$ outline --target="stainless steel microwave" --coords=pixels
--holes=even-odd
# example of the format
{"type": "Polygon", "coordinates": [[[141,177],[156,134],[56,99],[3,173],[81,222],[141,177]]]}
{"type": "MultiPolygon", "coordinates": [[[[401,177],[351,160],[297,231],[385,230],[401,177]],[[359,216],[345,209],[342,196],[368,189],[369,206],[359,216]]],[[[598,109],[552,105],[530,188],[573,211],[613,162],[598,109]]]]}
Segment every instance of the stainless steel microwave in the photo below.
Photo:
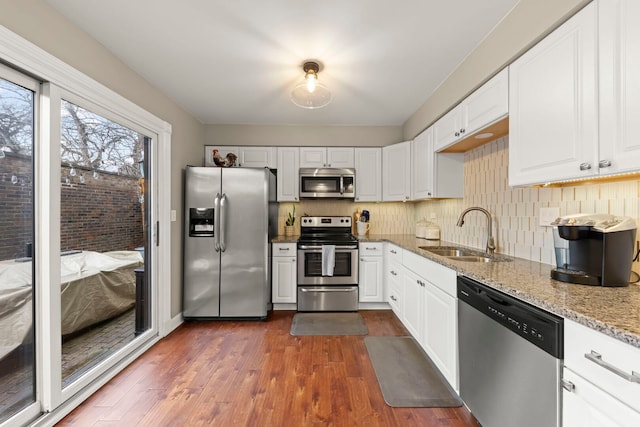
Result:
{"type": "Polygon", "coordinates": [[[300,198],[338,198],[351,199],[355,198],[355,169],[351,168],[302,168],[299,170],[300,198]]]}

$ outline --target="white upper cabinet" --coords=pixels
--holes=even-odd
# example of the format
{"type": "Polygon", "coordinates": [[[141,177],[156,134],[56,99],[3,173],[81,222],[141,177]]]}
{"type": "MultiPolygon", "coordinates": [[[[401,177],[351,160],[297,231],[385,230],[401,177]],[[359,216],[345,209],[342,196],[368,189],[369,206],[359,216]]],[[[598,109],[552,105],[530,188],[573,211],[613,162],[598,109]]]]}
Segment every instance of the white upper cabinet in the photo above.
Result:
{"type": "Polygon", "coordinates": [[[265,168],[263,167],[273,168],[277,168],[276,153],[276,147],[256,146],[245,146],[243,147],[239,147],[238,164],[239,167],[244,167],[265,168]]]}
{"type": "Polygon", "coordinates": [[[464,153],[434,153],[433,126],[420,134],[413,140],[412,169],[412,200],[431,198],[462,198],[464,194],[464,153]]]}
{"type": "Polygon", "coordinates": [[[462,104],[463,108],[462,135],[466,136],[470,135],[492,123],[505,117],[508,115],[509,89],[509,79],[508,68],[505,68],[464,100],[462,104]]]}
{"type": "Polygon", "coordinates": [[[324,167],[337,168],[351,168],[355,167],[354,154],[354,147],[300,147],[300,168],[320,168],[324,167]]]}
{"type": "Polygon", "coordinates": [[[592,2],[510,65],[509,108],[509,185],[525,185],[592,176],[598,174],[597,67],[597,27],[596,4],[592,2]]]}
{"type": "Polygon", "coordinates": [[[433,126],[434,150],[439,151],[443,150],[478,131],[507,116],[508,112],[508,83],[509,79],[508,70],[504,69],[490,80],[475,91],[453,109],[437,121],[433,126]]]}
{"type": "Polygon", "coordinates": [[[288,201],[299,201],[299,147],[277,147],[277,199],[279,202],[288,201]]]}
{"type": "Polygon", "coordinates": [[[397,201],[410,200],[411,196],[411,140],[384,147],[382,148],[383,180],[382,184],[383,196],[382,201],[397,201]]]}
{"type": "Polygon", "coordinates": [[[640,2],[636,0],[609,0],[598,2],[599,14],[599,48],[600,120],[598,169],[601,175],[631,171],[640,169],[640,138],[634,135],[633,127],[637,125],[640,117],[640,34],[640,2]]]}
{"type": "Polygon", "coordinates": [[[420,134],[413,140],[412,169],[412,199],[422,199],[434,197],[433,184],[433,128],[429,128],[420,134]]]}
{"type": "Polygon", "coordinates": [[[382,148],[369,147],[365,148],[355,148],[356,191],[355,202],[376,202],[382,200],[382,165],[381,161],[382,153],[382,148]]]}

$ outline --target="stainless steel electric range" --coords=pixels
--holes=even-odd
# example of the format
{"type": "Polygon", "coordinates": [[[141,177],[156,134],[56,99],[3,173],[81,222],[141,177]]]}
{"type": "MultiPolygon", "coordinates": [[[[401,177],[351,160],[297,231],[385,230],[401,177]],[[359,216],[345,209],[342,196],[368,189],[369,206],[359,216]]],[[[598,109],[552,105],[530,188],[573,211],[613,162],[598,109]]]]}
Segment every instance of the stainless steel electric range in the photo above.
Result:
{"type": "Polygon", "coordinates": [[[297,246],[297,264],[298,270],[297,305],[298,311],[358,311],[358,241],[352,234],[352,218],[345,216],[331,216],[315,217],[307,216],[301,218],[301,233],[297,246]]]}

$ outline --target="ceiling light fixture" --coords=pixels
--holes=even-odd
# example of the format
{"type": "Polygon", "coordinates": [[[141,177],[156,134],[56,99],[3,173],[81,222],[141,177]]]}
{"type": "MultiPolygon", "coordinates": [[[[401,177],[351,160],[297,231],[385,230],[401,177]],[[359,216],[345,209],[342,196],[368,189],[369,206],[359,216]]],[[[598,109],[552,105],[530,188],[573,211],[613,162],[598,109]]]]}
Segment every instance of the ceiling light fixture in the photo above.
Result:
{"type": "Polygon", "coordinates": [[[331,92],[325,86],[318,82],[318,73],[320,69],[320,64],[315,61],[306,61],[303,65],[303,69],[305,73],[305,83],[300,84],[295,87],[291,94],[291,99],[293,103],[300,107],[308,109],[313,109],[322,108],[331,102],[331,92]]]}

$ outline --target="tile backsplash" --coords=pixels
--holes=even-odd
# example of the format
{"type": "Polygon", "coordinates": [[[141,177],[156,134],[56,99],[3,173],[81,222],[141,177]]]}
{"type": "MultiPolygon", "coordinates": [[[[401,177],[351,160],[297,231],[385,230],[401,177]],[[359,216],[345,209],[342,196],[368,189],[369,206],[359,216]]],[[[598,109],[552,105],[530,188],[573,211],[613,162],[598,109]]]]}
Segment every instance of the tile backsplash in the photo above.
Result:
{"type": "MultiPolygon", "coordinates": [[[[539,209],[545,207],[558,207],[561,215],[573,213],[607,213],[634,218],[640,225],[640,180],[558,188],[513,188],[508,186],[508,136],[465,153],[464,174],[464,198],[402,203],[355,203],[347,201],[307,201],[296,204],[297,216],[307,213],[311,215],[352,215],[358,207],[371,211],[371,234],[415,234],[415,222],[425,218],[441,226],[441,238],[449,242],[484,249],[486,240],[486,217],[478,212],[471,212],[465,218],[465,223],[462,228],[455,225],[459,215],[465,208],[472,206],[484,207],[492,214],[494,235],[498,252],[548,264],[555,264],[552,228],[538,225],[539,209]]],[[[281,203],[279,209],[279,231],[283,231],[287,214],[291,208],[291,203],[281,203]]],[[[634,270],[640,271],[640,263],[634,263],[634,270]]]]}

